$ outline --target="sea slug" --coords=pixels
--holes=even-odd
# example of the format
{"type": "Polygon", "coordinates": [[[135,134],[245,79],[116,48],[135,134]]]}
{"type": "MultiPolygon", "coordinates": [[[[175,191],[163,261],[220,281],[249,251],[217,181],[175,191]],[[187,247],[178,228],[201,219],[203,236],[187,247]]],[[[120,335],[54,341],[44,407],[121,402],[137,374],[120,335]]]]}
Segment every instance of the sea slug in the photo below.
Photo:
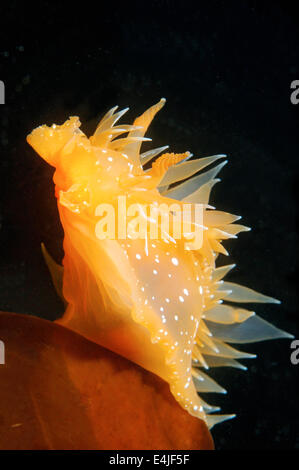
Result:
{"type": "Polygon", "coordinates": [[[244,368],[237,359],[255,357],[235,349],[229,343],[244,343],[291,336],[268,323],[253,312],[234,305],[243,302],[262,302],[279,303],[277,300],[223,279],[235,265],[215,267],[218,253],[227,254],[221,242],[249,229],[236,223],[241,217],[213,209],[209,204],[210,189],[218,182],[217,175],[226,162],[224,154],[192,160],[189,152],[182,154],[165,153],[154,161],[151,168],[145,169],[150,161],[166,150],[166,147],[139,153],[146,130],[157,112],[163,107],[166,99],[162,99],[136,119],[133,125],[115,125],[127,110],[116,112],[117,107],[110,110],[101,120],[94,134],[89,138],[81,131],[79,117],[70,117],[63,125],[39,126],[26,139],[42,158],[55,168],[54,180],[59,212],[64,231],[64,248],[63,273],[61,266],[54,272],[54,264],[46,254],[56,285],[63,274],[62,289],[67,308],[63,317],[59,322],[103,346],[131,360],[167,381],[175,398],[189,413],[204,420],[210,428],[217,423],[235,416],[214,414],[219,408],[204,402],[201,393],[226,391],[205,373],[211,367],[226,366],[244,368]],[[190,231],[181,231],[181,237],[175,236],[185,221],[190,231]],[[189,216],[185,216],[184,208],[190,208],[189,216]],[[201,170],[218,162],[206,172],[201,170]]]}

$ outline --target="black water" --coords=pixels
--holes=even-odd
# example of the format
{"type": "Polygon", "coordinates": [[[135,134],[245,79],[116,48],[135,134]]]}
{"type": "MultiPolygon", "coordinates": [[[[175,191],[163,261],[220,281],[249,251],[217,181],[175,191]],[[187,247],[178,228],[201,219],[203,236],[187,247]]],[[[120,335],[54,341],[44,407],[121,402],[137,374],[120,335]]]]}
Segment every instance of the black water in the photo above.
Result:
{"type": "MultiPolygon", "coordinates": [[[[63,307],[54,291],[40,251],[41,240],[58,261],[62,258],[62,236],[51,179],[52,171],[25,142],[26,135],[39,124],[61,123],[70,115],[80,115],[83,130],[91,132],[102,114],[111,106],[131,107],[125,121],[129,121],[164,95],[168,103],[149,130],[155,146],[170,144],[172,151],[191,151],[200,157],[227,152],[230,163],[221,171],[222,182],[215,187],[212,201],[218,208],[242,215],[244,223],[252,227],[252,232],[241,234],[239,240],[227,244],[231,258],[238,265],[229,278],[282,300],[282,305],[260,305],[255,309],[261,316],[299,337],[298,286],[298,201],[299,105],[290,103],[291,82],[299,79],[299,44],[298,13],[289,2],[225,1],[160,1],[111,3],[97,10],[84,6],[59,6],[42,0],[36,8],[13,1],[7,6],[0,6],[0,78],[5,84],[5,104],[0,106],[0,200],[0,309],[37,315],[52,320],[62,313],[63,307]]],[[[247,351],[259,353],[258,359],[247,363],[249,372],[218,370],[215,375],[229,391],[228,396],[212,397],[215,403],[221,403],[224,412],[237,412],[238,418],[216,427],[213,433],[217,449],[299,449],[298,420],[298,367],[290,363],[290,340],[247,346],[247,351]]]]}

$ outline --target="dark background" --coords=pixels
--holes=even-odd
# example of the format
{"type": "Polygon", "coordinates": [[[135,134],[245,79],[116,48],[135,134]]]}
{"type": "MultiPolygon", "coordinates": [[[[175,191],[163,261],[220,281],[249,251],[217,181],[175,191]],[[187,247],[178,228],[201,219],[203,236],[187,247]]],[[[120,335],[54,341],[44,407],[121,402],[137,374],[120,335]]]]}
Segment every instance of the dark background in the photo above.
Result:
{"type": "MultiPolygon", "coordinates": [[[[36,315],[53,320],[62,314],[63,306],[56,295],[40,251],[40,244],[43,240],[51,254],[59,261],[62,257],[62,231],[57,213],[51,178],[53,171],[25,142],[26,135],[37,125],[63,122],[71,115],[80,115],[83,130],[91,132],[102,114],[116,104],[131,108],[124,121],[128,122],[164,95],[168,103],[148,131],[155,147],[169,143],[172,152],[191,151],[198,157],[227,152],[230,162],[221,172],[222,182],[215,187],[211,201],[217,208],[242,215],[244,223],[252,227],[252,232],[241,234],[239,240],[226,244],[237,267],[229,278],[282,300],[282,305],[257,305],[256,311],[264,318],[299,337],[298,328],[298,205],[298,143],[299,106],[290,103],[290,83],[299,78],[299,43],[298,12],[287,2],[235,1],[199,1],[97,2],[98,10],[86,4],[40,2],[36,7],[27,2],[10,2],[10,6],[0,7],[0,78],[6,84],[6,104],[0,107],[0,218],[0,309],[36,315]]],[[[215,403],[222,404],[224,412],[237,412],[237,419],[214,427],[213,434],[217,449],[299,449],[298,420],[298,366],[290,363],[290,339],[250,345],[243,349],[259,354],[257,360],[247,361],[248,372],[224,369],[212,372],[228,390],[228,395],[211,397],[215,403]]]]}

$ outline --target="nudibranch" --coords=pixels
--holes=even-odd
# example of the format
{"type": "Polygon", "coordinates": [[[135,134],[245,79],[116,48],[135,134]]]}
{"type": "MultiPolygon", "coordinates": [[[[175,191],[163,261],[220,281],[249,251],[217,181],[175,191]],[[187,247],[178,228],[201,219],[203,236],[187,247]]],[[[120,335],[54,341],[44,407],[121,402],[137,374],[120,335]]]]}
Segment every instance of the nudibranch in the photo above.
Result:
{"type": "MultiPolygon", "coordinates": [[[[213,367],[226,366],[244,368],[237,359],[256,357],[231,347],[230,343],[244,343],[291,336],[268,323],[253,312],[239,307],[236,303],[264,302],[279,303],[277,300],[223,279],[235,265],[215,266],[219,253],[227,254],[222,242],[249,228],[235,223],[241,217],[220,211],[209,205],[210,191],[219,180],[217,175],[226,162],[225,155],[216,155],[194,160],[189,152],[183,154],[163,153],[168,146],[140,153],[142,141],[149,140],[144,135],[154,116],[164,105],[166,99],[162,99],[134,121],[134,125],[115,125],[128,109],[117,112],[117,106],[110,110],[101,120],[94,134],[89,138],[81,131],[79,117],[70,117],[63,125],[39,126],[26,138],[28,142],[42,158],[55,168],[54,180],[59,212],[64,232],[64,249],[63,272],[60,266],[52,274],[56,280],[63,273],[62,292],[67,306],[64,316],[58,322],[103,346],[131,360],[167,381],[176,400],[192,415],[203,419],[210,428],[215,424],[235,416],[215,414],[220,408],[208,404],[201,395],[206,392],[226,392],[203,371],[213,367]],[[201,222],[191,216],[189,228],[195,229],[180,238],[174,236],[174,229],[163,225],[163,211],[172,204],[182,211],[184,223],[184,207],[201,208],[201,222]],[[200,243],[194,245],[186,242],[197,228],[201,234],[200,243]],[[124,203],[129,208],[124,215],[132,217],[126,227],[123,223],[124,213],[119,210],[124,203]],[[148,207],[164,207],[159,217],[154,219],[148,207]],[[119,228],[118,233],[113,237],[107,228],[110,222],[119,228]],[[152,225],[157,228],[156,237],[152,237],[152,225]],[[133,229],[142,225],[144,229],[142,233],[133,229]],[[151,168],[147,164],[155,158],[151,168]]],[[[177,215],[175,209],[168,212],[172,223],[177,215]]]]}

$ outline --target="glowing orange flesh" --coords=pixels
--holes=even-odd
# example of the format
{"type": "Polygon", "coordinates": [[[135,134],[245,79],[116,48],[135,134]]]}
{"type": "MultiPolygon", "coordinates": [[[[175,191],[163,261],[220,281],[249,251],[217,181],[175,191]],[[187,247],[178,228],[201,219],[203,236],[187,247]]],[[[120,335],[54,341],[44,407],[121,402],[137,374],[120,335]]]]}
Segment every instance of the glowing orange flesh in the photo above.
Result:
{"type": "Polygon", "coordinates": [[[248,310],[222,304],[223,299],[233,302],[278,302],[273,299],[236,284],[221,281],[232,265],[216,268],[215,263],[218,253],[228,254],[220,242],[228,238],[236,238],[237,233],[249,229],[233,223],[240,217],[214,210],[208,204],[210,191],[217,181],[216,177],[225,162],[189,178],[225,156],[221,155],[187,161],[191,154],[164,154],[155,161],[149,171],[143,171],[143,165],[165,148],[140,154],[141,143],[151,120],[164,104],[164,98],[134,121],[134,126],[114,126],[124,112],[115,113],[115,107],[105,115],[93,136],[88,139],[79,129],[80,123],[78,117],[72,117],[62,125],[40,126],[27,137],[29,144],[50,164],[56,168],[54,176],[59,211],[65,234],[64,252],[63,296],[67,303],[67,309],[61,323],[142,366],[169,382],[171,391],[180,404],[191,414],[205,420],[210,427],[233,416],[209,414],[219,409],[207,404],[197,393],[225,391],[203,372],[202,368],[222,366],[242,367],[235,359],[254,356],[236,350],[226,343],[250,342],[288,336],[248,310]],[[174,239],[172,230],[152,241],[148,227],[144,239],[133,239],[127,234],[122,238],[100,240],[96,233],[99,221],[98,205],[105,204],[112,206],[116,215],[115,225],[121,222],[119,212],[119,196],[126,198],[127,204],[147,205],[177,203],[181,208],[184,203],[203,204],[203,238],[201,248],[186,250],[184,239],[174,239]],[[127,132],[127,137],[118,137],[127,132]]]}

